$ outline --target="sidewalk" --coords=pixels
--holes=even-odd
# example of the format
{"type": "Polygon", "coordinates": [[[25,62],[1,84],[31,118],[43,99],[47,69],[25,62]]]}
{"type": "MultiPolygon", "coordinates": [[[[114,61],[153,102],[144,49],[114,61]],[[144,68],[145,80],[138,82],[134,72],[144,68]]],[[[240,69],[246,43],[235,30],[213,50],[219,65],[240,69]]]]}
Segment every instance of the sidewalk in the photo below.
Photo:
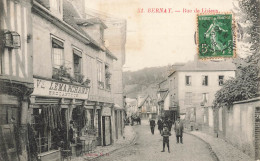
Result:
{"type": "Polygon", "coordinates": [[[79,156],[79,157],[72,158],[72,161],[85,161],[90,160],[103,156],[108,155],[114,151],[115,151],[126,146],[130,145],[134,140],[136,136],[136,133],[134,131],[132,126],[125,126],[125,139],[123,138],[118,139],[113,145],[107,146],[97,146],[93,151],[89,153],[83,154],[83,156],[79,156]]]}
{"type": "Polygon", "coordinates": [[[195,136],[207,143],[208,143],[212,151],[216,157],[215,156],[215,160],[220,161],[253,161],[255,160],[249,157],[249,156],[245,154],[241,151],[225,141],[224,139],[214,137],[205,133],[198,131],[192,131],[187,133],[195,136]]]}

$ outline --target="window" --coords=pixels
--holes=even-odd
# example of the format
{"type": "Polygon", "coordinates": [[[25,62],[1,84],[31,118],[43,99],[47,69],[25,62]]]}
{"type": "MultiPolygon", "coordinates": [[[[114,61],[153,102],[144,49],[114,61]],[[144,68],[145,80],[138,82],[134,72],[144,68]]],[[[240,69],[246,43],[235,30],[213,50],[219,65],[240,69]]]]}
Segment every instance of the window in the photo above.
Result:
{"type": "Polygon", "coordinates": [[[102,71],[103,66],[101,61],[97,61],[97,71],[98,83],[98,87],[102,89],[104,88],[104,83],[102,79],[102,75],[103,71],[102,73],[103,69],[102,71]]]}
{"type": "Polygon", "coordinates": [[[64,43],[58,40],[53,38],[52,41],[52,50],[53,54],[52,52],[53,58],[53,67],[58,69],[59,68],[64,64],[63,53],[64,48],[63,44],[64,43]]]}
{"type": "Polygon", "coordinates": [[[218,79],[219,83],[219,86],[222,86],[224,83],[224,76],[222,75],[220,75],[218,79]]]}
{"type": "Polygon", "coordinates": [[[202,85],[204,86],[208,86],[208,76],[202,76],[202,85]]]}
{"type": "Polygon", "coordinates": [[[6,106],[1,106],[0,109],[0,125],[11,124],[16,124],[18,120],[18,109],[16,107],[6,106]]]}
{"type": "Polygon", "coordinates": [[[185,95],[185,105],[191,105],[192,103],[192,93],[190,92],[186,92],[185,95]]]}
{"type": "Polygon", "coordinates": [[[187,86],[190,86],[191,84],[191,76],[185,76],[185,81],[187,86]]]}
{"type": "Polygon", "coordinates": [[[202,102],[204,103],[208,103],[208,98],[209,94],[207,93],[202,93],[202,102]]]}
{"type": "Polygon", "coordinates": [[[111,74],[109,70],[109,66],[107,65],[105,65],[105,77],[106,89],[111,90],[111,85],[110,81],[111,77],[111,74]]]}
{"type": "Polygon", "coordinates": [[[81,74],[82,72],[82,68],[81,70],[82,66],[82,60],[81,56],[82,54],[79,50],[73,49],[73,55],[74,71],[74,75],[77,82],[82,83],[83,81],[83,75],[81,74]]]}

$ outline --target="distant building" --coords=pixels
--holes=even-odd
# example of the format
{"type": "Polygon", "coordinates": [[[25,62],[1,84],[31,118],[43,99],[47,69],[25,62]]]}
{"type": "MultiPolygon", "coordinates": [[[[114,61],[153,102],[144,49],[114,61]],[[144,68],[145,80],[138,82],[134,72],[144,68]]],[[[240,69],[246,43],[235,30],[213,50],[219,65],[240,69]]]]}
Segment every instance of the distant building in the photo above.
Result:
{"type": "Polygon", "coordinates": [[[217,62],[211,61],[195,61],[186,63],[184,66],[175,69],[168,77],[169,89],[169,94],[171,102],[177,107],[178,113],[181,117],[187,121],[197,123],[195,124],[200,126],[207,125],[211,128],[213,128],[213,112],[212,105],[214,98],[215,93],[220,89],[225,81],[235,76],[235,65],[230,61],[221,61],[217,62]]]}
{"type": "Polygon", "coordinates": [[[156,118],[157,116],[157,107],[156,103],[157,104],[156,100],[151,97],[148,95],[149,96],[142,97],[138,97],[138,104],[139,116],[143,119],[147,119],[156,118]]]}
{"type": "Polygon", "coordinates": [[[126,112],[128,117],[134,114],[137,114],[138,113],[137,104],[137,99],[126,98],[126,112]]]}

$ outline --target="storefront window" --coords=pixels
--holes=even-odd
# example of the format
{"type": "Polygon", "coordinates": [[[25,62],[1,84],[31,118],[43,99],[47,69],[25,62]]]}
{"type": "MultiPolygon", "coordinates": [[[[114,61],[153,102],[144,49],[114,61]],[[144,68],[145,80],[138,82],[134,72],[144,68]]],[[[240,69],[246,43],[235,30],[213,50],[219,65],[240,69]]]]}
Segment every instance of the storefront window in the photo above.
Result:
{"type": "Polygon", "coordinates": [[[67,129],[66,128],[66,124],[67,120],[64,118],[66,118],[66,109],[62,109],[57,105],[43,105],[39,107],[41,108],[34,108],[33,110],[32,119],[31,123],[34,130],[34,136],[36,140],[38,149],[38,153],[41,153],[52,150],[57,149],[61,146],[62,142],[66,142],[66,133],[67,129]]]}

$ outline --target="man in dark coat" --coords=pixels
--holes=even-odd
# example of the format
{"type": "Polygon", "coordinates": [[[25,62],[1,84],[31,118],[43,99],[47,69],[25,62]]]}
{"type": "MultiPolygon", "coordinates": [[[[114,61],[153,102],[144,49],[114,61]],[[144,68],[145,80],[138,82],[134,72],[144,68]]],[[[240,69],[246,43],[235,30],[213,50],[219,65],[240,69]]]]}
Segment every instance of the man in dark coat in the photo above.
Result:
{"type": "Polygon", "coordinates": [[[160,131],[160,135],[163,129],[163,123],[161,119],[159,119],[157,123],[158,127],[158,130],[160,131]]]}
{"type": "Polygon", "coordinates": [[[167,126],[164,126],[161,136],[163,136],[163,150],[160,152],[165,152],[165,144],[167,144],[168,150],[169,154],[170,153],[169,144],[169,136],[171,136],[171,135],[170,131],[169,131],[167,126]]]}
{"type": "Polygon", "coordinates": [[[183,124],[180,120],[180,118],[179,116],[175,122],[174,127],[174,128],[176,136],[176,137],[177,142],[178,144],[180,139],[180,143],[184,144],[183,143],[183,124]]]}
{"type": "Polygon", "coordinates": [[[169,131],[171,131],[172,126],[172,122],[170,118],[167,120],[167,123],[169,131]]]}
{"type": "Polygon", "coordinates": [[[155,120],[151,119],[150,122],[151,133],[154,134],[155,122],[155,120]]]}

